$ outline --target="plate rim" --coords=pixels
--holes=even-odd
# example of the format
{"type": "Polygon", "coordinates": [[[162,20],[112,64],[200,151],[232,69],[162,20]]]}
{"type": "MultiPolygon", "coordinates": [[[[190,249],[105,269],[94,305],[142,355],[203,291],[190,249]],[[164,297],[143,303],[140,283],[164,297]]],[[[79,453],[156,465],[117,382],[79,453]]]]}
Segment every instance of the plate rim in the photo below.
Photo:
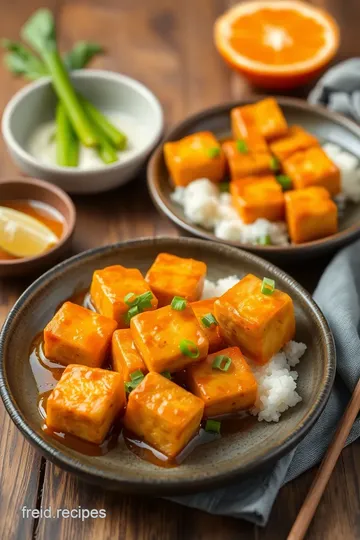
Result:
{"type": "MultiPolygon", "coordinates": [[[[147,166],[147,185],[150,196],[159,213],[164,215],[177,226],[196,237],[217,242],[221,244],[236,247],[266,257],[297,256],[315,256],[351,243],[360,237],[360,220],[344,230],[324,238],[301,244],[289,244],[285,246],[257,246],[221,239],[211,232],[178,216],[171,210],[167,199],[159,188],[159,177],[157,173],[160,168],[163,155],[163,143],[173,140],[177,132],[190,127],[194,122],[198,122],[210,116],[226,112],[235,107],[254,103],[262,99],[270,97],[269,95],[256,95],[211,106],[197,112],[176,123],[162,139],[153,152],[147,166]]],[[[340,125],[355,135],[360,139],[360,126],[352,120],[321,105],[312,104],[303,99],[284,96],[274,96],[279,105],[291,106],[303,110],[309,111],[322,116],[340,125]]]]}
{"type": "Polygon", "coordinates": [[[288,274],[273,264],[251,253],[228,246],[215,244],[200,239],[163,236],[159,237],[145,237],[130,241],[125,241],[90,249],[65,260],[43,274],[24,291],[10,311],[2,328],[0,336],[0,394],[6,410],[15,425],[30,443],[48,459],[60,467],[88,482],[114,490],[126,492],[162,495],[175,495],[197,492],[230,484],[277,460],[296,446],[305,436],[320,416],[330,396],[336,372],[336,352],[333,334],[325,317],[311,295],[288,274]],[[159,247],[170,242],[190,245],[238,256],[244,260],[258,265],[260,270],[271,270],[275,276],[281,277],[288,285],[296,290],[311,309],[319,324],[323,338],[323,345],[326,350],[327,360],[325,377],[321,391],[312,407],[306,414],[306,418],[301,420],[294,431],[275,448],[253,462],[241,467],[194,480],[190,478],[164,479],[146,481],[142,478],[136,479],[121,476],[121,470],[116,476],[95,466],[89,466],[76,459],[69,456],[38,435],[27,423],[14,398],[7,377],[4,355],[7,341],[13,322],[27,299],[50,280],[75,263],[116,251],[122,248],[154,245],[159,247]]]}

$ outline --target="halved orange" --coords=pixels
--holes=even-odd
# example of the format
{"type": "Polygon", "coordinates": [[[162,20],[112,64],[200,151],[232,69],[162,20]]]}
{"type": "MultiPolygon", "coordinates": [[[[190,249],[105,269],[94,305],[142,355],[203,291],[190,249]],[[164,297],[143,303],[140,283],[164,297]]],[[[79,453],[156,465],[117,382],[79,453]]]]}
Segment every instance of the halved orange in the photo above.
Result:
{"type": "Polygon", "coordinates": [[[290,88],[306,83],[323,69],[336,53],[339,45],[339,28],[334,19],[325,11],[296,0],[281,0],[275,1],[256,0],[236,5],[216,20],[214,31],[215,43],[218,50],[230,66],[247,76],[253,83],[266,88],[290,88]]]}

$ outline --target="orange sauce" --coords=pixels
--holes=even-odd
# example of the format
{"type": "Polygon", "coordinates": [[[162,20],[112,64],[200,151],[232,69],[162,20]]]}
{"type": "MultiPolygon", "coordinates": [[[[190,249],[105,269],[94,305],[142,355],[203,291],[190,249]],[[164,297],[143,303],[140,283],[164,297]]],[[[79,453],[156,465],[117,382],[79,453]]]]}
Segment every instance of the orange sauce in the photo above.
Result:
{"type": "MultiPolygon", "coordinates": [[[[42,421],[42,429],[53,438],[72,449],[89,456],[99,456],[104,455],[117,446],[119,438],[123,438],[126,445],[135,455],[158,466],[169,468],[179,466],[196,447],[233,434],[246,431],[256,423],[256,419],[247,412],[241,412],[235,415],[230,415],[218,418],[221,422],[221,434],[209,433],[204,430],[205,423],[203,419],[198,432],[183,450],[174,459],[170,459],[134,434],[123,428],[121,415],[115,422],[102,444],[98,445],[81,439],[68,433],[56,432],[46,426],[46,402],[52,390],[60,379],[65,367],[46,358],[43,348],[43,333],[41,332],[34,339],[31,345],[29,356],[29,360],[38,390],[38,408],[42,421]]],[[[93,310],[88,289],[75,292],[68,300],[93,310]]],[[[173,375],[175,383],[186,388],[185,379],[185,371],[181,371],[173,375]]],[[[110,356],[104,363],[103,369],[112,369],[110,356]]]]}
{"type": "MultiPolygon", "coordinates": [[[[0,205],[15,210],[22,212],[25,214],[38,220],[44,224],[60,239],[63,233],[64,227],[64,219],[60,212],[48,204],[34,200],[24,200],[20,199],[18,200],[10,200],[0,201],[0,205]]],[[[8,253],[0,248],[0,260],[11,260],[19,258],[8,253]]]]}

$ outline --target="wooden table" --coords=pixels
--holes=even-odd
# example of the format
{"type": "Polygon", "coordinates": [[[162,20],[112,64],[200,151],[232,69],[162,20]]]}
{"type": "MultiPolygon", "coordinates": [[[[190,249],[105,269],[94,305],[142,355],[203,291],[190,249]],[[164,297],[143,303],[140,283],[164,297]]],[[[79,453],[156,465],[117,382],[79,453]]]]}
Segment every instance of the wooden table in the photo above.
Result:
{"type": "MultiPolygon", "coordinates": [[[[45,460],[25,440],[11,422],[1,403],[0,408],[1,437],[0,442],[0,537],[5,540],[37,538],[43,540],[82,538],[141,540],[261,539],[280,540],[285,538],[315,474],[315,470],[311,470],[282,489],[274,506],[268,527],[261,529],[243,521],[209,515],[158,499],[146,499],[113,493],[86,485],[45,460]],[[103,508],[107,511],[107,519],[23,519],[21,510],[24,505],[29,508],[103,508]]],[[[55,12],[61,46],[66,49],[77,39],[97,40],[107,48],[107,54],[94,62],[94,67],[122,72],[138,79],[150,87],[158,96],[164,107],[168,127],[187,115],[209,105],[245,96],[252,91],[247,84],[228,69],[215,52],[212,42],[213,20],[232,3],[224,0],[12,0],[1,5],[0,36],[17,39],[21,25],[36,8],[46,5],[55,12]]],[[[109,194],[73,198],[79,214],[74,243],[74,253],[105,244],[139,237],[165,234],[174,236],[178,234],[172,225],[156,213],[148,197],[144,174],[127,186],[109,194]]],[[[309,532],[309,539],[360,539],[360,443],[355,443],[342,454],[309,532]]],[[[338,60],[359,55],[360,0],[318,0],[313,3],[326,8],[335,16],[342,29],[342,43],[338,60]]],[[[30,282],[10,279],[0,282],[0,316],[3,321],[13,303],[30,282]]],[[[16,80],[0,66],[0,104],[2,108],[22,83],[16,80]]],[[[305,274],[300,268],[285,268],[309,288],[313,288],[327,261],[316,262],[313,272],[305,274]]],[[[0,171],[2,176],[18,174],[1,142],[0,171]]]]}

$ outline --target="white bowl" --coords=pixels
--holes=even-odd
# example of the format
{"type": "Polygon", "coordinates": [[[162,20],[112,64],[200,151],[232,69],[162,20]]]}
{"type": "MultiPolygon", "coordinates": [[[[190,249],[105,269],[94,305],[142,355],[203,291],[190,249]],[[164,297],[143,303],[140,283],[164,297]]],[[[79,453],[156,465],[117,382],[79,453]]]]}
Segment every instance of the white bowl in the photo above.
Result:
{"type": "Polygon", "coordinates": [[[71,78],[76,89],[103,111],[115,111],[126,113],[148,127],[148,141],[144,146],[122,161],[109,165],[102,165],[94,169],[89,170],[45,164],[31,155],[27,149],[30,137],[37,126],[54,119],[56,98],[48,77],[28,85],[14,95],[5,108],[2,120],[2,133],[9,152],[13,160],[22,171],[31,176],[44,179],[53,183],[70,193],[95,193],[112,189],[129,181],[139,170],[149,154],[158,142],[163,130],[163,112],[159,102],[152,92],[139,82],[126,76],[107,71],[83,69],[71,73],[71,78]]]}

